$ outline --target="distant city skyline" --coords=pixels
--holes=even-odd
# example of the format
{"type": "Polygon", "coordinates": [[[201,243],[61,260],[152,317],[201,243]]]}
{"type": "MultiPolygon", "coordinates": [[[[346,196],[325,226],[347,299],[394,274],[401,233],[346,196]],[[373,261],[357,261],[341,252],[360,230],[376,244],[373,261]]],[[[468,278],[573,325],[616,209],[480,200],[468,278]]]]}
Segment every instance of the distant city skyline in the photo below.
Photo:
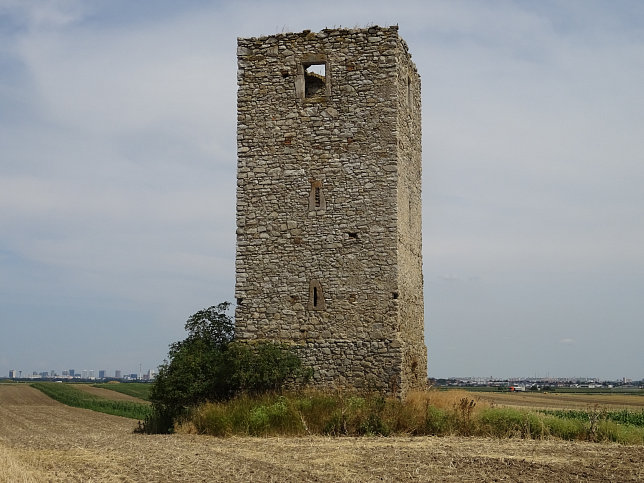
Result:
{"type": "Polygon", "coordinates": [[[32,378],[32,376],[47,377],[72,378],[89,379],[106,379],[132,378],[135,374],[137,378],[142,378],[149,377],[157,373],[157,368],[152,369],[150,368],[142,372],[136,371],[125,371],[121,369],[116,369],[111,371],[107,369],[84,369],[78,370],[70,368],[68,369],[52,369],[48,370],[38,369],[25,370],[21,369],[9,369],[8,374],[8,378],[32,378]]]}

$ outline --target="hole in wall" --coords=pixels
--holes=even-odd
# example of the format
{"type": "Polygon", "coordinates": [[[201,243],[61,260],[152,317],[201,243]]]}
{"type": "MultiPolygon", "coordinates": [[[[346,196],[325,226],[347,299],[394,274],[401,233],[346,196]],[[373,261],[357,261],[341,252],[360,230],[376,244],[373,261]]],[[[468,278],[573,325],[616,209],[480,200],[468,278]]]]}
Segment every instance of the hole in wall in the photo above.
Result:
{"type": "Polygon", "coordinates": [[[358,239],[358,233],[356,232],[348,232],[347,234],[350,239],[358,239]]]}
{"type": "Polygon", "coordinates": [[[319,63],[303,64],[304,72],[304,86],[305,98],[309,98],[326,95],[326,62],[321,62],[319,63]]]}
{"type": "Polygon", "coordinates": [[[321,285],[318,280],[311,280],[309,286],[309,299],[307,308],[310,310],[325,310],[325,304],[324,293],[321,285]]]}
{"type": "Polygon", "coordinates": [[[326,204],[324,191],[322,188],[322,182],[318,180],[311,179],[311,190],[309,196],[309,211],[321,211],[326,210],[326,204]]]}
{"type": "Polygon", "coordinates": [[[241,305],[244,299],[242,298],[236,298],[236,301],[237,305],[241,305]]]}
{"type": "Polygon", "coordinates": [[[392,298],[394,299],[398,299],[399,297],[399,292],[395,291],[393,292],[392,293],[392,298]]]}

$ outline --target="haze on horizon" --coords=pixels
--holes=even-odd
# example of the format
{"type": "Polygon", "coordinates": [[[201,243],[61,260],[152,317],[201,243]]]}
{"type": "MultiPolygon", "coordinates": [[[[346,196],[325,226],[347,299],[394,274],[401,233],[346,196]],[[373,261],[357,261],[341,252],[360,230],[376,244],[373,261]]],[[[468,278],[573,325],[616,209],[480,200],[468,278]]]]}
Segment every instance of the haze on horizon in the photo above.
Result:
{"type": "Polygon", "coordinates": [[[303,9],[293,0],[220,2],[153,2],[57,0],[49,2],[0,1],[0,378],[10,370],[115,369],[155,368],[167,354],[168,344],[184,337],[183,322],[198,309],[233,299],[235,240],[236,132],[236,38],[310,29],[398,24],[422,78],[423,126],[423,244],[425,291],[425,324],[430,376],[567,376],[644,379],[644,135],[644,6],[641,2],[409,1],[314,2],[303,9]]]}

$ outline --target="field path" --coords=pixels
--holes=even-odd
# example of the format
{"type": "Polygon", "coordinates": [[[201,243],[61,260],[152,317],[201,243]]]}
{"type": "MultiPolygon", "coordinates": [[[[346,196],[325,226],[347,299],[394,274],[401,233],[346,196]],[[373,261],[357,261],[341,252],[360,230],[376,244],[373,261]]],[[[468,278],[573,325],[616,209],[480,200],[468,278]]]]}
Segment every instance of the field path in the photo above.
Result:
{"type": "Polygon", "coordinates": [[[642,447],[554,441],[499,440],[476,438],[404,438],[333,438],[315,437],[293,438],[235,438],[223,439],[194,435],[133,435],[134,420],[68,407],[53,401],[27,385],[0,385],[0,481],[332,481],[574,481],[579,480],[644,481],[644,451],[642,447]]]}

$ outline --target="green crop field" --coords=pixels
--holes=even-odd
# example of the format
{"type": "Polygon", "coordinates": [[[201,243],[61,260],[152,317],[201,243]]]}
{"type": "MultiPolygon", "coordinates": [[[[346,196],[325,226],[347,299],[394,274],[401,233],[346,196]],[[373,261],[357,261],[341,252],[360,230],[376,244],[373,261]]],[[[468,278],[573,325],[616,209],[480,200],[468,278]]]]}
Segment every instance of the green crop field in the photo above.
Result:
{"type": "Polygon", "coordinates": [[[130,418],[144,420],[151,410],[148,405],[129,401],[118,401],[107,399],[84,392],[68,384],[48,382],[38,382],[30,385],[53,399],[69,406],[93,410],[99,412],[130,418]]]}

